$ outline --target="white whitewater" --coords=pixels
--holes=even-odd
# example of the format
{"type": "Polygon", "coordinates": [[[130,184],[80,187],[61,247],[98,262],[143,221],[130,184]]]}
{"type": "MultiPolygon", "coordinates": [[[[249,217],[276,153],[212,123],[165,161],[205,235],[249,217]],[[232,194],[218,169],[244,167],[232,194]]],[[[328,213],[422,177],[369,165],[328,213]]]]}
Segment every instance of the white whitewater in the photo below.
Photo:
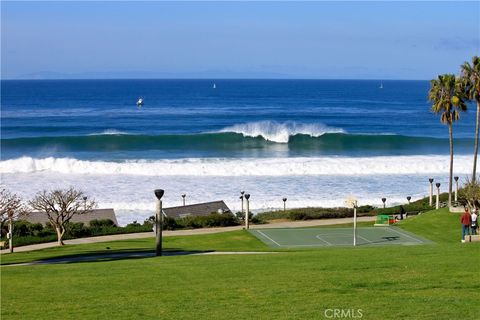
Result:
{"type": "MultiPolygon", "coordinates": [[[[337,175],[363,176],[368,175],[430,174],[443,173],[448,173],[449,169],[448,157],[440,155],[429,155],[427,156],[389,156],[367,157],[308,157],[286,158],[257,158],[235,159],[213,158],[201,158],[166,160],[135,160],[119,162],[78,160],[70,158],[48,158],[38,159],[29,157],[0,161],[0,174],[46,172],[68,174],[130,175],[151,176],[282,176],[337,175]]],[[[471,162],[471,156],[456,156],[455,161],[455,174],[466,174],[470,172],[471,162]]]]}
{"type": "Polygon", "coordinates": [[[301,134],[313,137],[318,137],[328,133],[345,133],[344,129],[329,127],[320,123],[308,124],[291,121],[284,122],[282,123],[274,121],[259,121],[257,122],[253,122],[241,124],[237,124],[220,130],[220,132],[231,132],[241,134],[244,136],[253,137],[261,137],[269,141],[280,143],[288,143],[291,136],[301,134]]]}

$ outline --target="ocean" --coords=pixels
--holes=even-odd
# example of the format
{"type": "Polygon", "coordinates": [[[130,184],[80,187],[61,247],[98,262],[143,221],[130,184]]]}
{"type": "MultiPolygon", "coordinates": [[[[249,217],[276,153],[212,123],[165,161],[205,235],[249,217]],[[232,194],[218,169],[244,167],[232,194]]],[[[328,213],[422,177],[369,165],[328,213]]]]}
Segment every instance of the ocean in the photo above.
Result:
{"type": "MultiPolygon", "coordinates": [[[[287,207],[324,206],[340,206],[348,196],[355,196],[361,204],[381,205],[381,197],[387,197],[387,204],[406,202],[406,195],[415,199],[428,194],[428,178],[433,177],[447,191],[449,166],[448,130],[431,111],[427,97],[429,81],[382,81],[360,80],[47,80],[24,81],[4,80],[1,84],[1,150],[0,171],[2,185],[29,200],[39,190],[73,186],[79,187],[98,202],[99,207],[114,207],[121,224],[136,220],[141,221],[153,213],[155,206],[154,188],[165,188],[164,207],[182,205],[181,194],[187,194],[186,203],[222,200],[233,210],[240,210],[240,191],[251,193],[251,207],[256,211],[283,207],[282,197],[287,197],[287,207]],[[144,98],[144,106],[139,108],[135,103],[140,96],[144,98]]],[[[455,155],[454,173],[464,180],[471,171],[474,138],[475,112],[473,108],[454,125],[455,155]]]]}

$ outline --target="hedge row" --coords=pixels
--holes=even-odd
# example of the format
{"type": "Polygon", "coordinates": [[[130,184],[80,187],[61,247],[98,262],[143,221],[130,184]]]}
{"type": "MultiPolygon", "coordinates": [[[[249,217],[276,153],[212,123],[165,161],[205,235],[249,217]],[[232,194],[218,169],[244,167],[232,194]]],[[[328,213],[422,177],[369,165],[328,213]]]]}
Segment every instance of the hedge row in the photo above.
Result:
{"type": "Polygon", "coordinates": [[[212,213],[205,216],[191,216],[180,218],[175,219],[169,217],[164,219],[164,230],[189,229],[201,228],[216,227],[220,227],[235,226],[241,224],[237,217],[232,214],[228,213],[218,214],[220,213],[212,213]]]}
{"type": "MultiPolygon", "coordinates": [[[[70,239],[105,235],[120,234],[152,231],[152,226],[147,224],[141,225],[137,223],[128,224],[126,227],[116,227],[112,220],[107,219],[105,220],[91,220],[89,227],[83,223],[68,223],[66,231],[63,239],[65,240],[70,239]]],[[[23,220],[19,220],[14,223],[13,236],[13,240],[14,246],[18,246],[55,241],[57,240],[56,230],[49,224],[45,226],[38,223],[33,223],[23,220]]],[[[3,225],[1,231],[1,235],[2,241],[6,241],[6,234],[8,230],[6,225],[3,225]]]]}
{"type": "MultiPolygon", "coordinates": [[[[256,218],[262,221],[266,221],[278,219],[299,220],[324,219],[329,218],[338,218],[353,217],[353,210],[344,207],[334,208],[329,208],[314,207],[310,208],[304,208],[276,211],[263,212],[256,215],[256,218]]],[[[360,216],[374,216],[380,214],[395,214],[399,213],[400,205],[384,208],[378,208],[368,205],[357,207],[357,214],[360,216]]],[[[432,208],[429,204],[429,197],[405,204],[403,206],[406,212],[412,214],[416,214],[419,212],[431,210],[432,208]]],[[[448,200],[448,194],[444,193],[440,195],[440,201],[444,202],[448,200]]]]}

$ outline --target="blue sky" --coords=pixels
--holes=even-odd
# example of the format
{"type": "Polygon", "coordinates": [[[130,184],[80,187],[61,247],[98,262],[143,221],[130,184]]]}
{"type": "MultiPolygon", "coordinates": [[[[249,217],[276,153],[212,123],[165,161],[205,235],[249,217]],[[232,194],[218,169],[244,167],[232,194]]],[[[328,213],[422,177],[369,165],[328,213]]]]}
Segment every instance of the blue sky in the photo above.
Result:
{"type": "Polygon", "coordinates": [[[48,77],[47,71],[67,77],[109,78],[124,77],[289,78],[429,79],[439,73],[457,72],[460,64],[480,52],[480,2],[301,2],[113,2],[1,2],[1,27],[1,72],[2,78],[48,77]]]}

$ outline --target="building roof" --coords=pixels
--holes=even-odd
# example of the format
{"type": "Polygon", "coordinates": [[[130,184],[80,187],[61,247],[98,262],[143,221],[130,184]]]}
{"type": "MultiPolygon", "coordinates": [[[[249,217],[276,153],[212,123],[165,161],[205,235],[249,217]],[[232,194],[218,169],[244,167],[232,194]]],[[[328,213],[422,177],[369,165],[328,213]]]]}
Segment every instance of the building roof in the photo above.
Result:
{"type": "MultiPolygon", "coordinates": [[[[110,208],[108,209],[98,209],[94,210],[90,213],[78,215],[74,215],[70,221],[75,223],[82,222],[86,225],[89,225],[90,221],[95,219],[100,220],[109,219],[113,221],[116,226],[118,226],[118,224],[114,210],[110,208]]],[[[40,223],[44,225],[49,222],[47,215],[43,212],[31,212],[28,216],[22,219],[34,223],[40,223]]]]}
{"type": "Polygon", "coordinates": [[[180,218],[188,216],[204,216],[214,212],[217,213],[220,209],[224,213],[231,212],[227,205],[222,201],[214,201],[212,202],[202,203],[183,206],[172,207],[163,209],[163,212],[166,216],[174,218],[180,218]]]}

